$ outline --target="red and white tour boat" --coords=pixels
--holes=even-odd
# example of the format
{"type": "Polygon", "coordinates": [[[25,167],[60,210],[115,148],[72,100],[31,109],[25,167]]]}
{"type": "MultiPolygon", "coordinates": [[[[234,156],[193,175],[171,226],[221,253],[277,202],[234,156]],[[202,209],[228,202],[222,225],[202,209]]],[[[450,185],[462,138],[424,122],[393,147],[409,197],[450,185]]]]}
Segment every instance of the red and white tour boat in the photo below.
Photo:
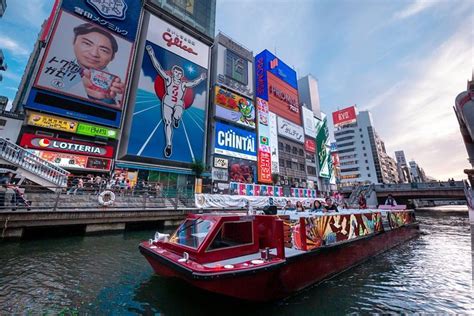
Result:
{"type": "Polygon", "coordinates": [[[154,239],[140,243],[139,249],[151,265],[156,273],[165,277],[174,277],[182,279],[194,286],[212,292],[236,298],[254,301],[267,301],[282,298],[343,271],[418,235],[420,230],[413,210],[379,210],[346,210],[336,213],[313,213],[307,212],[277,215],[250,215],[239,213],[224,213],[190,214],[171,236],[157,233],[154,239]]]}

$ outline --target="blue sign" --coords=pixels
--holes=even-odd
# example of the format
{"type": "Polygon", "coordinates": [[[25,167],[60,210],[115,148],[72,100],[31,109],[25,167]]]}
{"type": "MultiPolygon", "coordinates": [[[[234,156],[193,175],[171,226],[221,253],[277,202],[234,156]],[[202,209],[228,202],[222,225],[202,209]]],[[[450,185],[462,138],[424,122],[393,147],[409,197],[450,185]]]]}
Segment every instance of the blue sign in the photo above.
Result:
{"type": "Polygon", "coordinates": [[[100,25],[114,33],[123,36],[134,43],[137,32],[139,19],[142,6],[141,1],[133,0],[116,0],[112,1],[108,0],[63,0],[62,4],[62,8],[67,10],[95,24],[100,25]]]}
{"type": "Polygon", "coordinates": [[[98,106],[90,103],[82,102],[78,100],[63,96],[60,97],[53,93],[42,91],[32,88],[28,98],[27,103],[23,106],[26,108],[37,110],[85,121],[96,123],[100,125],[105,125],[113,127],[119,127],[121,120],[121,111],[115,109],[98,106]]]}
{"type": "MultiPolygon", "coordinates": [[[[269,71],[280,79],[294,88],[297,89],[297,78],[296,73],[293,69],[267,50],[264,50],[255,57],[255,66],[257,70],[259,66],[258,63],[261,63],[264,72],[269,71]]],[[[258,77],[257,79],[257,86],[258,84],[258,77]]]]}
{"type": "Polygon", "coordinates": [[[256,134],[240,128],[219,122],[216,122],[215,127],[214,153],[240,158],[256,161],[257,160],[256,143],[256,134]]]}

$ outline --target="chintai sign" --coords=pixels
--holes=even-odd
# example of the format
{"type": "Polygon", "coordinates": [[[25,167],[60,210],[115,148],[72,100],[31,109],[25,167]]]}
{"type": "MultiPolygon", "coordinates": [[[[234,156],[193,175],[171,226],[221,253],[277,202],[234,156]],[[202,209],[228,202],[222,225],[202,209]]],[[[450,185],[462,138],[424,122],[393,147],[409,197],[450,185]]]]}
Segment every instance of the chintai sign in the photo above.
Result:
{"type": "Polygon", "coordinates": [[[255,133],[251,132],[232,126],[217,121],[215,126],[214,153],[256,161],[257,160],[256,143],[256,137],[255,133]]]}

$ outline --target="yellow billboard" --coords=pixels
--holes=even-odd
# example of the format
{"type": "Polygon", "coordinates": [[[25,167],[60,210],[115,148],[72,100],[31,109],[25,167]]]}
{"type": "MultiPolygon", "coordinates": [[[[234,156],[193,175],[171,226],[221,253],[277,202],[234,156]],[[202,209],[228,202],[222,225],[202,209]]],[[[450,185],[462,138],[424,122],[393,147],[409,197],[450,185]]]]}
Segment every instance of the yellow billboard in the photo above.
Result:
{"type": "Polygon", "coordinates": [[[73,120],[68,119],[36,112],[29,112],[27,124],[30,125],[68,132],[75,133],[77,129],[78,122],[73,120]]]}

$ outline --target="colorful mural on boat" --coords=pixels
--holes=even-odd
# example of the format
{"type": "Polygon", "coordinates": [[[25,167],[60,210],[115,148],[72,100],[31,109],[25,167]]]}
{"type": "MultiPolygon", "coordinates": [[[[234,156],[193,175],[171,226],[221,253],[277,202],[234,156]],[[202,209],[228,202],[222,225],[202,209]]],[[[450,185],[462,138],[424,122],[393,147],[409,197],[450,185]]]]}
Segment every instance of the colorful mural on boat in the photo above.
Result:
{"type": "Polygon", "coordinates": [[[392,211],[388,213],[390,227],[393,229],[409,224],[415,222],[415,216],[414,212],[401,211],[397,212],[396,211],[392,211]]]}

